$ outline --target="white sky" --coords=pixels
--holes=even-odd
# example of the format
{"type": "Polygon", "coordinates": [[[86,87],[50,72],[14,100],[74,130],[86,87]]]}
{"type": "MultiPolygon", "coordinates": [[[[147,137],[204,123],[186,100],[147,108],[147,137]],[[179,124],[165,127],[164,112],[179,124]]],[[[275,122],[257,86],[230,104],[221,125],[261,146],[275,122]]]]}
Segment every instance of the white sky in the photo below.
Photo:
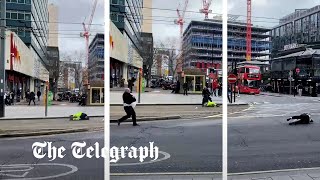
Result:
{"type": "MultiPolygon", "coordinates": [[[[59,13],[59,17],[58,21],[64,23],[59,25],[59,47],[60,53],[77,51],[81,51],[81,50],[85,51],[85,39],[80,37],[80,32],[84,31],[81,23],[86,19],[86,23],[87,22],[91,13],[92,6],[93,4],[93,0],[49,0],[49,2],[55,4],[58,8],[59,13]],[[64,24],[69,22],[76,23],[80,24],[64,24]]],[[[98,2],[94,16],[92,24],[104,24],[104,0],[98,0],[98,2]]],[[[104,33],[104,26],[92,25],[91,28],[91,34],[94,35],[98,32],[100,33],[104,33]]],[[[91,36],[92,40],[94,36],[91,36]]]]}

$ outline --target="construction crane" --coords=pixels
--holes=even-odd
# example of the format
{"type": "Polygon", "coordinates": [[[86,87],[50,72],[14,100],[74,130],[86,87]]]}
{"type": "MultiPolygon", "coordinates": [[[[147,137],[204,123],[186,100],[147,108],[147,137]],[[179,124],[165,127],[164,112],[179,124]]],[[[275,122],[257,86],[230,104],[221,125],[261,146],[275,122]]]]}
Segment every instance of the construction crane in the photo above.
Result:
{"type": "Polygon", "coordinates": [[[81,33],[80,36],[85,38],[86,44],[86,55],[87,55],[86,59],[87,63],[86,61],[87,65],[89,61],[89,44],[90,30],[93,19],[97,4],[98,0],[95,0],[93,4],[93,6],[90,17],[89,18],[88,24],[86,26],[85,22],[82,23],[84,31],[84,32],[81,33]]]}
{"type": "Polygon", "coordinates": [[[204,8],[200,9],[200,13],[206,14],[205,15],[205,19],[208,19],[208,14],[213,12],[211,11],[213,10],[209,10],[209,8],[212,2],[212,0],[202,0],[202,7],[204,8]]]}
{"type": "Polygon", "coordinates": [[[247,25],[246,42],[246,59],[247,61],[251,61],[251,42],[252,38],[251,35],[252,31],[251,27],[252,29],[251,18],[251,0],[247,0],[247,25]]]}
{"type": "Polygon", "coordinates": [[[182,14],[180,8],[181,4],[179,2],[179,5],[177,9],[177,11],[178,19],[174,20],[174,23],[180,26],[180,38],[182,38],[183,32],[183,26],[185,21],[184,20],[185,14],[188,4],[189,0],[185,0],[185,2],[184,6],[182,10],[182,14]]]}

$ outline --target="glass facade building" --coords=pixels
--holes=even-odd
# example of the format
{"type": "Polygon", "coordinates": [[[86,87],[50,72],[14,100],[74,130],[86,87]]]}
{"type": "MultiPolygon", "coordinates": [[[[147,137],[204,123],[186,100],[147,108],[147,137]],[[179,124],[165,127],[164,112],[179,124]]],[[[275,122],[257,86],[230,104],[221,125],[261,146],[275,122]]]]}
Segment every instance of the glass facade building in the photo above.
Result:
{"type": "Polygon", "coordinates": [[[89,82],[103,82],[104,70],[104,34],[99,34],[101,33],[97,34],[96,34],[89,47],[89,66],[88,64],[89,70],[89,82]]]}
{"type": "Polygon", "coordinates": [[[277,53],[281,52],[282,50],[286,50],[288,46],[293,45],[291,46],[296,46],[296,44],[318,44],[320,41],[320,33],[319,29],[320,23],[320,5],[319,5],[309,9],[298,9],[294,12],[280,19],[279,24],[273,28],[271,32],[272,36],[272,53],[271,51],[273,57],[278,57],[277,53]]]}
{"type": "Polygon", "coordinates": [[[142,28],[142,22],[143,16],[142,14],[143,0],[110,0],[110,18],[112,21],[117,27],[124,35],[129,41],[129,44],[133,46],[141,56],[142,54],[141,36],[142,28]]]}
{"type": "Polygon", "coordinates": [[[48,64],[46,57],[47,50],[46,49],[48,41],[48,35],[49,31],[48,26],[49,19],[48,10],[48,0],[6,0],[6,24],[8,29],[16,33],[22,40],[33,52],[36,58],[45,64],[48,64]]]}

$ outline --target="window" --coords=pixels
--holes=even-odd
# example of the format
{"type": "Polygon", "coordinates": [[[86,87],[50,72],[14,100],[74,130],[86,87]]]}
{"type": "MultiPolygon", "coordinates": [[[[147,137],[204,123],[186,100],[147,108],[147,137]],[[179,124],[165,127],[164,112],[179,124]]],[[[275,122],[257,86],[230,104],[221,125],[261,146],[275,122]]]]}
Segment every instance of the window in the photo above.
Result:
{"type": "Polygon", "coordinates": [[[31,4],[31,0],[25,0],[26,5],[27,4],[31,4]]]}
{"type": "Polygon", "coordinates": [[[10,12],[6,12],[6,18],[8,19],[12,18],[10,16],[10,12]]]}
{"type": "Polygon", "coordinates": [[[118,0],[112,0],[112,4],[118,4],[118,0]]]}
{"type": "Polygon", "coordinates": [[[25,19],[25,15],[22,13],[18,13],[18,19],[20,20],[24,20],[25,19]]]}
{"type": "Polygon", "coordinates": [[[30,21],[31,19],[31,14],[25,14],[25,20],[30,21]]]}
{"type": "Polygon", "coordinates": [[[18,17],[16,16],[18,16],[16,12],[11,12],[11,19],[17,19],[18,17]]]}
{"type": "Polygon", "coordinates": [[[18,3],[23,3],[24,5],[25,1],[26,0],[18,0],[18,3]]]}
{"type": "Polygon", "coordinates": [[[16,3],[18,1],[16,0],[11,0],[11,3],[16,3]]]}
{"type": "Polygon", "coordinates": [[[116,13],[111,13],[110,18],[111,20],[117,22],[118,20],[118,18],[116,17],[118,17],[116,13]]]}

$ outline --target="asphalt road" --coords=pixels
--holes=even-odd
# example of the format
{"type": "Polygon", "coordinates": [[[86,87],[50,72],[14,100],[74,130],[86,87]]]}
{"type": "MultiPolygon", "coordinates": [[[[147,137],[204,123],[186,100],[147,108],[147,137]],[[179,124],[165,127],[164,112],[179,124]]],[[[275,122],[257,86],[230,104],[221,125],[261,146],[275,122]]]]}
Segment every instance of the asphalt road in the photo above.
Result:
{"type": "MultiPolygon", "coordinates": [[[[73,157],[71,147],[72,142],[85,142],[90,146],[97,142],[102,146],[104,145],[104,136],[103,132],[92,132],[90,133],[85,133],[69,134],[28,138],[0,139],[0,179],[7,179],[39,180],[43,178],[65,180],[77,180],[104,179],[104,158],[97,159],[95,158],[89,159],[90,158],[77,159],[73,157]],[[66,156],[62,159],[58,159],[51,161],[47,158],[39,160],[33,156],[32,145],[35,142],[45,142],[43,141],[52,142],[54,146],[59,147],[64,146],[66,149],[66,156]]],[[[44,152],[48,154],[47,150],[44,152]]]]}
{"type": "Polygon", "coordinates": [[[222,129],[221,120],[197,119],[199,120],[182,120],[151,122],[140,122],[140,127],[133,127],[131,123],[121,124],[121,126],[111,125],[111,140],[110,138],[111,146],[119,147],[124,146],[134,147],[147,146],[152,140],[162,153],[159,157],[160,160],[156,162],[150,162],[150,158],[146,160],[147,164],[139,163],[138,160],[130,160],[127,158],[119,160],[116,164],[111,164],[111,173],[115,173],[119,174],[124,173],[152,173],[185,172],[222,172],[222,129]]]}
{"type": "MultiPolygon", "coordinates": [[[[231,173],[288,169],[320,167],[320,111],[320,103],[319,98],[299,97],[292,97],[250,96],[250,101],[255,104],[250,110],[229,116],[228,121],[228,171],[231,173]],[[302,113],[310,113],[315,121],[313,124],[303,125],[289,126],[286,120],[288,117],[302,113]]],[[[244,99],[246,96],[242,96],[244,99]]]]}

